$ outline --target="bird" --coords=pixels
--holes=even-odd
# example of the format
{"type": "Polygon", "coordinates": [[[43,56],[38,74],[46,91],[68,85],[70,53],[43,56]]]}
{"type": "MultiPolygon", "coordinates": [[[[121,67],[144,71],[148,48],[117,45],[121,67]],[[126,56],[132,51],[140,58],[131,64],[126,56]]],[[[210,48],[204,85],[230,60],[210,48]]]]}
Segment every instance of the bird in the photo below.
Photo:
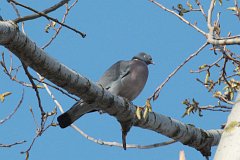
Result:
{"type": "MultiPolygon", "coordinates": [[[[107,69],[103,75],[97,83],[114,95],[120,96],[132,102],[140,93],[143,89],[145,85],[148,78],[148,64],[154,64],[152,57],[148,54],[144,52],[140,52],[140,53],[132,57],[132,59],[127,61],[121,60],[112,65],[109,69],[107,69]]],[[[61,128],[65,128],[70,125],[76,120],[85,114],[91,112],[97,111],[94,104],[89,104],[85,102],[81,99],[76,103],[66,112],[61,115],[57,118],[58,123],[61,128]]],[[[122,128],[122,135],[123,147],[126,151],[126,135],[130,128],[125,125],[126,124],[121,124],[122,128]]]]}

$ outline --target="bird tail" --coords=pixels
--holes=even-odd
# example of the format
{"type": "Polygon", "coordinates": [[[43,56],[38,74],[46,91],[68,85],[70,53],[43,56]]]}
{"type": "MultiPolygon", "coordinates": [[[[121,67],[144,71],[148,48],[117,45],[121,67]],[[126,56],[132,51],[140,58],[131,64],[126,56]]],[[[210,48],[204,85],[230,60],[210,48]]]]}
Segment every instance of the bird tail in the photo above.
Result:
{"type": "Polygon", "coordinates": [[[96,111],[93,107],[93,105],[89,104],[86,103],[81,100],[79,101],[72,106],[69,110],[59,116],[57,119],[58,122],[60,127],[63,128],[65,128],[72,124],[72,123],[85,114],[91,112],[96,111]]]}

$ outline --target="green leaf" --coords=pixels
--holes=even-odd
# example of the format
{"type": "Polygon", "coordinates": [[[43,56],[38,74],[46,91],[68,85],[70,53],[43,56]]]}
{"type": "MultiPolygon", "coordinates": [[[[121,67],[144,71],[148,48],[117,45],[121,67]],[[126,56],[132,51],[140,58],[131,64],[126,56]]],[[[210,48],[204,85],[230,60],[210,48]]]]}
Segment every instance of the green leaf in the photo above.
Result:
{"type": "Polygon", "coordinates": [[[178,4],[177,6],[179,10],[180,8],[180,11],[183,7],[182,4],[178,4]]]}

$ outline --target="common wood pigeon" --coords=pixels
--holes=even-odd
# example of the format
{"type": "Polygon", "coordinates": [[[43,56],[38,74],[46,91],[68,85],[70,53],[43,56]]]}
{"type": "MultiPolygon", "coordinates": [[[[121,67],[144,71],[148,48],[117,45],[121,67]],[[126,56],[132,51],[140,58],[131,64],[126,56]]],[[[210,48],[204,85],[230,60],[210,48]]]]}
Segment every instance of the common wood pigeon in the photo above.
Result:
{"type": "MultiPolygon", "coordinates": [[[[123,97],[131,101],[135,99],[140,93],[144,87],[146,83],[148,76],[148,64],[154,64],[151,56],[145,53],[141,52],[128,61],[124,61],[122,60],[117,62],[110,67],[99,80],[98,83],[113,94],[123,97]]],[[[94,106],[91,107],[86,103],[82,100],[80,100],[72,106],[69,110],[58,117],[57,119],[61,128],[64,128],[72,124],[76,120],[86,113],[90,112],[95,111],[94,106]]],[[[126,150],[126,144],[125,140],[127,131],[125,132],[123,131],[123,146],[126,150]]],[[[121,129],[123,130],[123,125],[121,129]]]]}

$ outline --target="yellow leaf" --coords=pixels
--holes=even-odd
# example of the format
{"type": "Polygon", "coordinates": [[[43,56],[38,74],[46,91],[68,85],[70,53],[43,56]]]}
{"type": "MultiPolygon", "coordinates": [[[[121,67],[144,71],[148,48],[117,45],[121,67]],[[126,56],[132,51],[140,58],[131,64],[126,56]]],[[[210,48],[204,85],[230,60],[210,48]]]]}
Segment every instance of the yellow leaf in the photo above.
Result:
{"type": "Polygon", "coordinates": [[[209,66],[207,64],[203,64],[203,65],[199,67],[199,70],[201,70],[209,66]]]}
{"type": "Polygon", "coordinates": [[[42,88],[40,89],[44,88],[44,86],[38,85],[35,86],[38,88],[42,88]]]}
{"type": "Polygon", "coordinates": [[[137,107],[136,111],[136,115],[139,120],[140,120],[142,116],[141,115],[142,108],[141,107],[137,107]]]}
{"type": "Polygon", "coordinates": [[[26,155],[26,156],[25,160],[28,160],[29,158],[29,152],[27,150],[26,155]]]}
{"type": "Polygon", "coordinates": [[[193,9],[192,5],[188,2],[190,1],[187,1],[187,5],[191,11],[193,9]]]}
{"type": "Polygon", "coordinates": [[[145,107],[149,109],[149,112],[152,112],[152,107],[149,99],[148,98],[145,104],[145,107]]]}
{"type": "Polygon", "coordinates": [[[234,96],[234,92],[232,90],[230,93],[230,100],[233,100],[234,96]]]}
{"type": "Polygon", "coordinates": [[[55,127],[59,125],[56,123],[51,123],[51,126],[55,127]]]}
{"type": "Polygon", "coordinates": [[[213,97],[217,98],[223,94],[219,91],[218,91],[214,93],[213,97]]]}
{"type": "Polygon", "coordinates": [[[144,120],[145,119],[148,117],[149,109],[150,108],[145,108],[143,116],[144,120]]]}
{"type": "Polygon", "coordinates": [[[148,117],[149,109],[147,108],[146,107],[143,114],[143,118],[146,119],[148,117]]]}
{"type": "Polygon", "coordinates": [[[11,92],[6,92],[1,94],[0,95],[0,101],[3,102],[4,101],[6,96],[8,96],[12,94],[11,92]]]}
{"type": "Polygon", "coordinates": [[[237,7],[228,7],[227,10],[237,11],[237,7]]]}
{"type": "Polygon", "coordinates": [[[210,74],[210,72],[208,70],[205,78],[205,84],[207,84],[209,80],[210,74]]]}
{"type": "Polygon", "coordinates": [[[52,27],[55,27],[56,26],[56,22],[54,21],[51,22],[52,27]]]}

